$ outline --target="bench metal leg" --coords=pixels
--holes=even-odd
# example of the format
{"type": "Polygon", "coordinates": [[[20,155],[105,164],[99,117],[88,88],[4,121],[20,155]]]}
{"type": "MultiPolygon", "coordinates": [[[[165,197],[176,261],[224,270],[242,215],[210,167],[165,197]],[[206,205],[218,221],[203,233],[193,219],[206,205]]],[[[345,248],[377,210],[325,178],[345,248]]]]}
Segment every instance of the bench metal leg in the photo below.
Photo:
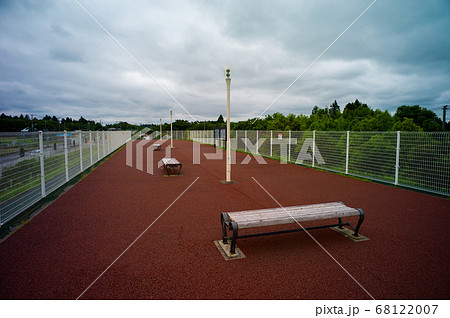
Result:
{"type": "Polygon", "coordinates": [[[236,222],[232,221],[228,224],[230,224],[230,231],[231,229],[233,230],[233,234],[231,242],[230,251],[231,254],[235,254],[236,253],[235,250],[236,242],[238,235],[238,226],[236,222]]]}
{"type": "Polygon", "coordinates": [[[342,229],[343,228],[342,219],[343,218],[338,218],[339,225],[339,229],[342,229]]]}
{"type": "Polygon", "coordinates": [[[238,226],[236,222],[232,221],[229,220],[227,213],[221,213],[221,218],[222,236],[222,240],[223,244],[228,244],[228,241],[227,230],[233,231],[232,238],[231,236],[230,252],[231,254],[235,254],[236,243],[238,236],[238,226]]]}
{"type": "Polygon", "coordinates": [[[364,213],[362,209],[358,208],[357,210],[360,212],[360,217],[357,225],[355,229],[355,231],[353,235],[356,237],[359,236],[359,229],[364,219],[364,213]]]}
{"type": "Polygon", "coordinates": [[[221,213],[221,218],[222,236],[223,236],[222,241],[224,244],[228,244],[227,237],[227,223],[229,222],[228,215],[225,213],[221,213]]]}
{"type": "Polygon", "coordinates": [[[170,174],[169,170],[173,172],[174,172],[174,171],[178,166],[178,175],[180,175],[182,166],[181,162],[180,164],[167,164],[164,166],[166,170],[167,174],[167,175],[171,175],[170,174]]]}

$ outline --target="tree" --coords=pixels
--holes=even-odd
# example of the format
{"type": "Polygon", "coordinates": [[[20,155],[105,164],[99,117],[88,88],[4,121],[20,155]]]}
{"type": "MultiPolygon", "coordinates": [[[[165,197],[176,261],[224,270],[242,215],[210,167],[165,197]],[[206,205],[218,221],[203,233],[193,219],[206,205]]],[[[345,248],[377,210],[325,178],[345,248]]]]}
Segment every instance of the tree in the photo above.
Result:
{"type": "Polygon", "coordinates": [[[314,115],[318,113],[319,109],[320,108],[316,105],[315,105],[312,110],[312,114],[314,115]]]}
{"type": "Polygon", "coordinates": [[[340,106],[338,105],[336,99],[331,106],[330,104],[330,108],[329,112],[332,118],[334,119],[340,116],[341,114],[340,110],[340,106]]]}
{"type": "Polygon", "coordinates": [[[222,115],[220,115],[217,120],[217,123],[224,123],[224,119],[222,115]]]}
{"type": "Polygon", "coordinates": [[[411,106],[407,106],[403,105],[398,108],[394,116],[395,120],[403,121],[405,118],[409,118],[413,119],[414,124],[418,125],[420,127],[425,131],[438,131],[442,130],[442,122],[433,111],[421,107],[417,105],[411,106]]]}
{"type": "Polygon", "coordinates": [[[392,130],[397,131],[422,131],[423,129],[419,126],[415,124],[412,118],[405,118],[401,121],[397,121],[393,126],[392,130]]]}

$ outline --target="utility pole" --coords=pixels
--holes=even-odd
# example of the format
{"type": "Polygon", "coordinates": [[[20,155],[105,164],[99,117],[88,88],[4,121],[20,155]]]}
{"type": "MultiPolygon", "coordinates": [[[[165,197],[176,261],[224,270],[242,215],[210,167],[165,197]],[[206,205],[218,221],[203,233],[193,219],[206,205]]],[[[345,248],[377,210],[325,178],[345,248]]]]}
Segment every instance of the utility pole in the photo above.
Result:
{"type": "Polygon", "coordinates": [[[31,114],[32,127],[32,131],[34,131],[34,119],[36,115],[37,114],[31,114]]]}
{"type": "Polygon", "coordinates": [[[443,111],[443,120],[442,127],[445,131],[446,125],[446,112],[448,105],[446,105],[442,107],[443,111]]]}

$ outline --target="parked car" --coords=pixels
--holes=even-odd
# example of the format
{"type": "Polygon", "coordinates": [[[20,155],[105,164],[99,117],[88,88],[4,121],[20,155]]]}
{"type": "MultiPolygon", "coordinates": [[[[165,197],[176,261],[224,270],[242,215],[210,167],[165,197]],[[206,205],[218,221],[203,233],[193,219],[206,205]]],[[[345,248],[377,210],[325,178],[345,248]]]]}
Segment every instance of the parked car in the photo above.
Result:
{"type": "Polygon", "coordinates": [[[30,153],[30,156],[35,157],[35,156],[39,156],[40,154],[40,150],[38,149],[34,150],[33,149],[30,153]]]}

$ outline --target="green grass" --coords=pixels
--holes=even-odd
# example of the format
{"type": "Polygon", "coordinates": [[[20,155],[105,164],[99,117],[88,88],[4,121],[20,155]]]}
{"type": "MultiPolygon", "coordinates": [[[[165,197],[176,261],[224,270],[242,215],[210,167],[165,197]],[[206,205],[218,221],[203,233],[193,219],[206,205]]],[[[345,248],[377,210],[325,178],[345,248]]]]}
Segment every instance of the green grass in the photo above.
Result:
{"type": "MultiPolygon", "coordinates": [[[[32,165],[35,165],[38,172],[38,174],[31,178],[26,178],[27,175],[30,174],[29,170],[22,170],[22,174],[14,174],[14,180],[6,178],[2,178],[2,184],[11,184],[15,180],[19,179],[20,180],[27,179],[24,181],[17,183],[13,186],[8,187],[4,189],[0,190],[0,202],[6,201],[23,192],[25,192],[41,184],[40,169],[40,161],[35,159],[30,159],[21,162],[24,166],[27,162],[32,165]]],[[[47,181],[51,179],[56,176],[65,172],[65,163],[64,154],[58,154],[46,159],[46,161],[50,159],[54,161],[60,162],[62,164],[55,168],[53,167],[51,171],[45,171],[45,180],[47,181]]],[[[80,166],[79,150],[68,154],[69,163],[68,168],[70,169],[76,166],[80,166]],[[77,155],[73,154],[76,153],[77,155]]],[[[17,167],[15,166],[11,167],[7,167],[7,169],[13,169],[17,167]]]]}

